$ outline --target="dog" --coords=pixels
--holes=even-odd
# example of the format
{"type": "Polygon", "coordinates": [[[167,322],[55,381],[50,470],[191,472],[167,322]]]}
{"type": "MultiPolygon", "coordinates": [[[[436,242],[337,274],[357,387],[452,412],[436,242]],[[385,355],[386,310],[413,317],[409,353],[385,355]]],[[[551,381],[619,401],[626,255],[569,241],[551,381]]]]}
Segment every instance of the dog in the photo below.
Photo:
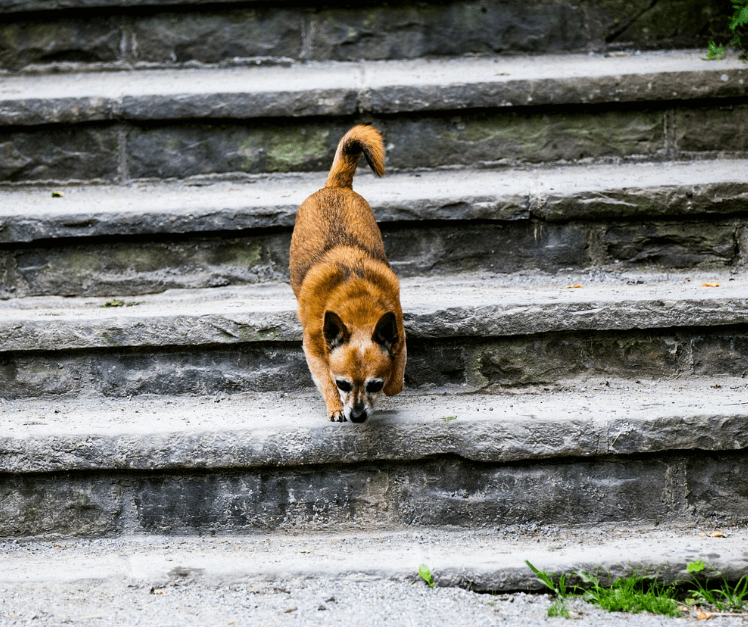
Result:
{"type": "Polygon", "coordinates": [[[352,181],[362,153],[377,176],[384,176],[384,147],[381,134],[371,126],[357,125],[346,133],[340,141],[324,188],[309,196],[298,209],[290,249],[290,271],[291,285],[298,301],[298,316],[303,328],[303,348],[313,380],[325,400],[329,421],[362,423],[373,414],[374,404],[380,393],[391,396],[402,392],[406,359],[406,343],[399,293],[399,281],[386,259],[382,236],[370,206],[364,198],[352,190],[352,181]]]}

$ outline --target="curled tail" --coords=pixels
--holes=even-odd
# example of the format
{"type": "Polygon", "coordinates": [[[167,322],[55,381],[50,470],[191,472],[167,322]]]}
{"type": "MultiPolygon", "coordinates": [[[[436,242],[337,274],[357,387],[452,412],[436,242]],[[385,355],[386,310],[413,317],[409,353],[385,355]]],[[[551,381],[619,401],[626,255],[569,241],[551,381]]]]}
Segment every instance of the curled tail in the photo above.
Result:
{"type": "Polygon", "coordinates": [[[352,188],[352,181],[362,152],[373,171],[379,176],[384,175],[384,158],[385,154],[382,136],[374,127],[366,125],[357,125],[347,132],[339,142],[336,153],[325,187],[332,188],[339,187],[352,188]]]}

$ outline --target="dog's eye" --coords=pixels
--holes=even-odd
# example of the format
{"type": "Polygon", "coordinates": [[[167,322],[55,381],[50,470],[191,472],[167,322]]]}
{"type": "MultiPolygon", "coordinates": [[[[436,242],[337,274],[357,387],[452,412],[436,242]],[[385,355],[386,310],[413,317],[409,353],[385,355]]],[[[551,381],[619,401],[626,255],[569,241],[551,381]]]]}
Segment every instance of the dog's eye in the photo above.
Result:
{"type": "Polygon", "coordinates": [[[367,393],[376,393],[382,390],[384,382],[382,381],[372,381],[367,384],[366,389],[367,393]]]}
{"type": "Polygon", "coordinates": [[[351,383],[345,380],[336,380],[336,384],[339,389],[343,392],[347,393],[351,391],[353,387],[351,383]]]}

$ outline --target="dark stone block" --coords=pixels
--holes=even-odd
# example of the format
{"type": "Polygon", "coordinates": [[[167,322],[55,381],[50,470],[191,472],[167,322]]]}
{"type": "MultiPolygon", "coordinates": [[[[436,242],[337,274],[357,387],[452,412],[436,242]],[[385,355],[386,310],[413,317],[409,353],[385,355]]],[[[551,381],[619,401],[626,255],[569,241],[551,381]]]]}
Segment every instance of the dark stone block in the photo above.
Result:
{"type": "Polygon", "coordinates": [[[651,222],[609,227],[604,234],[603,241],[611,260],[633,265],[663,266],[673,268],[689,268],[703,265],[726,266],[735,262],[738,254],[736,227],[730,223],[710,222],[651,222]]]}
{"type": "Polygon", "coordinates": [[[112,535],[122,531],[123,489],[120,483],[68,474],[55,476],[29,477],[6,475],[0,476],[0,536],[93,536],[112,535]]]}
{"type": "Polygon", "coordinates": [[[438,226],[420,226],[416,235],[413,229],[393,228],[383,224],[383,237],[388,258],[395,271],[401,276],[414,276],[426,273],[446,273],[479,270],[507,273],[522,269],[533,268],[552,271],[568,267],[585,267],[590,265],[588,246],[589,227],[581,225],[544,225],[525,222],[502,224],[449,224],[438,226]]]}
{"type": "MultiPolygon", "coordinates": [[[[51,248],[21,249],[9,256],[12,261],[6,272],[8,281],[3,285],[15,287],[13,295],[70,295],[105,296],[121,294],[133,295],[158,292],[168,289],[211,287],[271,281],[288,280],[290,232],[273,235],[229,239],[221,238],[204,238],[186,241],[146,242],[119,242],[51,248]]],[[[2,259],[0,255],[0,277],[4,276],[2,259]]]]}
{"type": "Polygon", "coordinates": [[[748,332],[741,330],[736,330],[730,333],[717,332],[695,339],[693,343],[693,362],[694,374],[705,376],[717,376],[721,375],[734,376],[745,376],[748,372],[748,332]]]}
{"type": "Polygon", "coordinates": [[[112,181],[117,178],[118,158],[118,146],[116,132],[109,128],[59,128],[33,132],[0,133],[0,179],[7,181],[55,180],[60,181],[101,179],[112,181]]]}
{"type": "Polygon", "coordinates": [[[543,52],[578,49],[587,43],[583,19],[583,9],[570,2],[546,1],[527,3],[491,1],[485,2],[453,2],[445,4],[370,7],[357,9],[333,9],[322,11],[312,17],[310,58],[343,60],[413,58],[431,55],[458,55],[470,53],[543,52]]]}
{"type": "Polygon", "coordinates": [[[712,520],[718,522],[728,522],[745,523],[748,518],[748,460],[744,451],[739,453],[703,454],[689,458],[686,464],[688,488],[688,505],[692,515],[702,520],[712,520]]]}
{"type": "Polygon", "coordinates": [[[552,383],[568,378],[584,376],[605,376],[653,378],[676,375],[684,369],[683,360],[685,356],[688,342],[686,337],[634,332],[630,333],[568,334],[552,334],[520,338],[510,338],[490,344],[478,352],[478,372],[485,381],[505,385],[552,383]]]}
{"type": "Polygon", "coordinates": [[[211,64],[237,58],[274,57],[299,58],[301,52],[303,16],[303,11],[268,9],[237,9],[214,12],[171,13],[135,18],[133,31],[136,47],[136,60],[163,63],[194,61],[211,64]]]}
{"type": "Polygon", "coordinates": [[[9,70],[19,70],[32,65],[66,62],[93,63],[109,63],[121,60],[120,48],[123,35],[122,21],[118,18],[89,17],[85,19],[75,19],[69,18],[15,22],[0,26],[0,67],[9,70]]]}
{"type": "Polygon", "coordinates": [[[129,132],[127,142],[129,175],[134,178],[181,178],[201,174],[239,172],[250,173],[329,170],[338,142],[351,125],[338,123],[328,124],[298,124],[280,126],[256,124],[223,126],[205,125],[171,126],[149,129],[134,129],[129,132]]]}
{"type": "Polygon", "coordinates": [[[451,342],[441,343],[428,343],[413,341],[408,341],[407,349],[408,353],[405,381],[407,387],[416,388],[422,385],[430,385],[461,384],[466,381],[466,359],[465,342],[456,345],[451,342]]]}
{"type": "Polygon", "coordinates": [[[741,155],[748,152],[748,105],[730,107],[681,109],[676,110],[675,123],[676,143],[678,151],[685,152],[705,152],[714,151],[724,153],[741,155]]]}
{"type": "Polygon", "coordinates": [[[481,162],[542,162],[637,155],[655,156],[665,150],[662,112],[606,110],[569,113],[510,113],[385,120],[376,124],[384,130],[388,145],[387,159],[390,166],[396,168],[431,167],[441,165],[471,165],[481,162]]]}

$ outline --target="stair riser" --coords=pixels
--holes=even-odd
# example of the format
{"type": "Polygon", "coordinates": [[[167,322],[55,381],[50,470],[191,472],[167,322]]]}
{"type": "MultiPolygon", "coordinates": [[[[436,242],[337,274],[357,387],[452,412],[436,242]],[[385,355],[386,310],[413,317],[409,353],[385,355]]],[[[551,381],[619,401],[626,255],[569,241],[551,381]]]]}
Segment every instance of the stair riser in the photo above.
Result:
{"type": "Polygon", "coordinates": [[[316,466],[304,468],[177,473],[70,473],[0,477],[0,536],[112,536],[124,533],[172,534],[342,530],[392,530],[435,526],[494,527],[528,523],[563,526],[614,523],[627,525],[650,524],[692,524],[709,521],[744,523],[748,520],[748,466],[745,452],[695,455],[662,454],[633,458],[607,458],[524,465],[477,463],[446,456],[422,463],[374,463],[346,466],[316,466]]]}
{"type": "MultiPolygon", "coordinates": [[[[748,106],[737,104],[721,107],[706,103],[693,108],[590,107],[523,108],[510,112],[376,119],[368,115],[365,121],[374,123],[385,134],[388,168],[405,169],[486,163],[511,165],[622,158],[659,160],[664,158],[687,159],[724,155],[742,157],[748,153],[748,106]]],[[[138,179],[181,178],[209,174],[266,173],[328,170],[338,141],[355,120],[338,120],[289,120],[281,124],[263,122],[214,124],[208,123],[167,124],[142,127],[127,124],[6,130],[0,134],[0,178],[6,181],[20,182],[77,180],[82,181],[125,182],[138,179]]]]}
{"type": "MultiPolygon", "coordinates": [[[[382,223],[382,230],[389,262],[400,277],[429,276],[474,271],[509,273],[525,270],[560,271],[612,267],[619,269],[721,269],[742,266],[748,257],[748,222],[744,219],[701,221],[665,221],[557,224],[529,220],[503,223],[382,223]]],[[[0,298],[42,295],[120,296],[153,293],[174,288],[197,288],[288,280],[289,231],[242,237],[210,237],[171,241],[115,242],[104,244],[76,243],[65,247],[0,249],[0,298]]]]}
{"type": "MultiPolygon", "coordinates": [[[[75,63],[77,67],[125,66],[139,63],[163,65],[190,62],[210,64],[260,58],[304,60],[404,59],[435,55],[459,55],[471,53],[546,52],[613,49],[631,45],[640,48],[704,47],[707,40],[725,30],[725,2],[692,0],[660,2],[651,10],[645,11],[646,3],[621,0],[604,3],[583,0],[519,2],[490,1],[486,2],[454,2],[400,6],[368,6],[340,9],[332,8],[312,10],[294,7],[256,7],[216,10],[196,7],[191,11],[169,12],[152,8],[126,12],[115,8],[78,13],[6,16],[7,23],[0,31],[0,68],[13,71],[75,63]]],[[[18,3],[27,10],[54,9],[54,3],[18,3]]],[[[105,1],[99,4],[116,6],[121,3],[105,1]]]]}
{"type": "MultiPolygon", "coordinates": [[[[721,376],[748,376],[748,327],[742,326],[700,329],[581,333],[551,333],[499,339],[409,340],[406,386],[414,389],[424,385],[517,386],[532,384],[562,384],[572,379],[620,377],[633,380],[675,377],[714,376],[717,384],[721,376]]],[[[7,353],[0,355],[0,395],[7,399],[58,395],[68,397],[87,396],[124,397],[143,394],[205,394],[298,390],[313,387],[303,353],[298,343],[287,342],[219,348],[133,350],[124,348],[99,351],[47,353],[7,353]]]]}

